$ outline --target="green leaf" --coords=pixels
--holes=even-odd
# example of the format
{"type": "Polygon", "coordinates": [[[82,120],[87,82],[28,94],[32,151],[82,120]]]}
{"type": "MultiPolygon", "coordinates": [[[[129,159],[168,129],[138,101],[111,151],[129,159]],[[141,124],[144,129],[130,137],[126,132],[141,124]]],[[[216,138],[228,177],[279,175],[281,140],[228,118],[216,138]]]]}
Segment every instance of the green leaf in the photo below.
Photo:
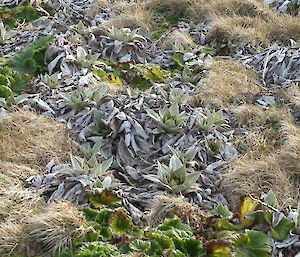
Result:
{"type": "Polygon", "coordinates": [[[159,113],[158,115],[155,111],[154,111],[150,109],[146,108],[148,109],[145,109],[147,113],[150,117],[156,121],[159,121],[160,119],[159,113]]]}
{"type": "Polygon", "coordinates": [[[99,242],[93,242],[84,244],[80,249],[80,250],[76,256],[77,257],[97,257],[102,256],[104,257],[119,256],[121,255],[116,246],[111,245],[107,243],[98,241],[99,242]]]}
{"type": "Polygon", "coordinates": [[[179,158],[175,155],[173,155],[170,160],[169,166],[171,170],[177,170],[183,166],[183,164],[179,158]]]}
{"type": "Polygon", "coordinates": [[[275,222],[276,215],[275,217],[274,213],[268,212],[270,213],[265,213],[265,217],[267,222],[269,223],[272,235],[273,238],[278,241],[282,241],[288,238],[289,233],[294,229],[295,225],[295,223],[294,222],[283,215],[280,219],[280,220],[279,224],[277,220],[277,222],[275,222]]]}
{"type": "Polygon", "coordinates": [[[195,182],[196,184],[200,176],[200,172],[194,172],[192,173],[187,174],[186,178],[186,182],[184,182],[188,185],[195,185],[195,182]]]}
{"type": "Polygon", "coordinates": [[[140,75],[136,75],[130,82],[130,84],[133,88],[137,88],[144,91],[150,88],[152,85],[151,81],[149,79],[145,78],[144,77],[140,75]]]}
{"type": "Polygon", "coordinates": [[[275,195],[272,190],[269,190],[269,191],[265,197],[264,200],[267,204],[273,207],[276,207],[278,205],[278,201],[275,195]]]}
{"type": "Polygon", "coordinates": [[[119,209],[113,213],[110,222],[111,228],[114,233],[123,234],[129,232],[132,228],[132,224],[133,226],[131,219],[130,219],[125,211],[121,209],[119,209]]]}
{"type": "Polygon", "coordinates": [[[200,150],[197,147],[193,146],[191,147],[184,153],[184,157],[187,162],[191,162],[195,157],[197,153],[200,150]]]}
{"type": "Polygon", "coordinates": [[[177,53],[172,56],[172,60],[179,66],[183,68],[185,65],[183,57],[185,55],[182,53],[177,53]]]}
{"type": "Polygon", "coordinates": [[[160,256],[163,250],[168,249],[174,249],[175,247],[173,241],[167,236],[160,232],[153,232],[147,235],[150,238],[151,246],[150,252],[153,254],[157,254],[160,256]]]}
{"type": "Polygon", "coordinates": [[[96,231],[89,231],[83,235],[80,239],[81,240],[84,242],[88,242],[99,241],[100,236],[98,232],[96,231]]]}
{"type": "Polygon", "coordinates": [[[229,207],[225,205],[225,206],[221,204],[219,204],[215,209],[211,211],[212,216],[213,215],[220,216],[225,219],[227,219],[231,218],[233,214],[228,208],[229,207]]]}
{"type": "Polygon", "coordinates": [[[27,75],[33,76],[42,73],[46,70],[46,65],[44,62],[44,56],[46,51],[49,46],[50,43],[54,40],[54,36],[46,36],[40,38],[30,45],[26,47],[23,51],[19,53],[10,60],[7,62],[8,66],[12,67],[14,70],[22,74],[27,75]]]}
{"type": "Polygon", "coordinates": [[[240,225],[234,224],[229,221],[225,219],[218,219],[218,221],[217,219],[213,225],[214,228],[218,231],[226,230],[233,231],[242,231],[242,227],[240,225]]]}
{"type": "Polygon", "coordinates": [[[95,210],[89,207],[84,207],[83,209],[82,207],[83,214],[84,212],[85,217],[88,221],[92,221],[95,220],[99,213],[99,211],[97,210],[95,210]]]}
{"type": "Polygon", "coordinates": [[[102,226],[99,232],[101,236],[102,236],[104,240],[110,240],[112,237],[113,236],[111,228],[108,226],[102,226]]]}
{"type": "Polygon", "coordinates": [[[187,255],[182,252],[178,250],[172,250],[172,251],[168,257],[186,257],[187,255]]]}
{"type": "Polygon", "coordinates": [[[118,204],[119,202],[119,200],[114,193],[109,190],[104,190],[99,194],[93,194],[89,199],[90,203],[92,204],[94,208],[99,208],[104,205],[110,205],[114,206],[118,204]]]}
{"type": "Polygon", "coordinates": [[[244,235],[240,235],[237,239],[234,240],[233,245],[235,252],[235,256],[238,257],[270,257],[272,252],[271,239],[266,235],[263,232],[251,230],[246,230],[244,235]]]}
{"type": "Polygon", "coordinates": [[[162,224],[158,226],[158,230],[164,231],[172,229],[177,229],[185,231],[191,231],[191,227],[186,224],[182,223],[182,222],[179,218],[169,219],[167,218],[162,224]]]}
{"type": "Polygon", "coordinates": [[[102,174],[104,174],[109,169],[113,162],[113,157],[110,158],[104,161],[100,164],[101,166],[102,174]]]}
{"type": "Polygon", "coordinates": [[[217,53],[217,51],[215,49],[211,48],[204,48],[206,49],[202,49],[201,52],[201,53],[206,54],[211,56],[215,56],[217,53]]]}
{"type": "Polygon", "coordinates": [[[136,252],[141,252],[146,253],[150,250],[151,246],[151,245],[150,241],[144,241],[136,239],[137,240],[133,240],[129,245],[130,249],[136,252]]]}
{"type": "Polygon", "coordinates": [[[182,243],[180,246],[175,243],[176,248],[191,257],[198,257],[205,253],[205,251],[202,242],[198,240],[192,238],[188,238],[186,239],[181,239],[182,243]]]}

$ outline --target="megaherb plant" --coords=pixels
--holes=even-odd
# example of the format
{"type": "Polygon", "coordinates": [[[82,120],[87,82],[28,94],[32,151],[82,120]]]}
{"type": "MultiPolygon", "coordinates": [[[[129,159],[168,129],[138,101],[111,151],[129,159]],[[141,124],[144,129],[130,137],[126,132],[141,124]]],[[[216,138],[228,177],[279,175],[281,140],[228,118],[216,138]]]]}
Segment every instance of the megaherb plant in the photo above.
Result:
{"type": "Polygon", "coordinates": [[[207,115],[200,116],[198,119],[197,123],[199,128],[204,131],[208,133],[209,131],[210,133],[213,128],[216,128],[222,125],[224,122],[222,115],[222,111],[221,110],[217,112],[208,110],[206,114],[207,115]]]}
{"type": "Polygon", "coordinates": [[[172,104],[170,107],[164,110],[159,110],[159,114],[152,110],[148,108],[146,108],[146,110],[149,116],[159,123],[160,126],[168,133],[178,132],[179,131],[181,126],[184,122],[186,118],[185,112],[180,112],[179,107],[177,104],[172,104]]]}
{"type": "Polygon", "coordinates": [[[196,153],[192,151],[182,155],[178,152],[170,158],[169,166],[158,162],[158,172],[155,176],[151,174],[143,176],[147,179],[162,187],[172,193],[178,194],[180,193],[185,194],[196,191],[199,187],[197,182],[200,176],[200,172],[194,172],[190,173],[187,171],[186,162],[182,162],[181,157],[186,161],[193,159],[196,153]]]}
{"type": "Polygon", "coordinates": [[[92,124],[87,127],[90,132],[95,135],[100,136],[104,136],[104,137],[108,135],[110,131],[109,128],[108,124],[104,119],[104,114],[100,111],[96,109],[94,111],[94,119],[92,124]]]}
{"type": "Polygon", "coordinates": [[[47,195],[49,198],[48,202],[52,202],[56,200],[61,199],[76,202],[78,205],[85,204],[88,198],[88,192],[100,191],[106,188],[113,188],[115,185],[109,177],[108,172],[113,161],[113,157],[107,160],[99,161],[100,157],[100,153],[94,151],[97,149],[90,149],[86,151],[87,157],[71,156],[71,165],[67,164],[55,165],[50,172],[42,177],[40,176],[28,181],[37,188],[39,188],[42,194],[47,195]]]}
{"type": "Polygon", "coordinates": [[[3,20],[5,25],[9,27],[11,29],[17,26],[18,23],[21,22],[25,21],[26,22],[30,22],[35,20],[41,16],[33,6],[29,4],[24,4],[26,5],[20,5],[15,7],[9,8],[3,8],[2,7],[0,16],[3,20]]]}
{"type": "Polygon", "coordinates": [[[112,27],[108,32],[106,36],[100,36],[100,44],[102,48],[102,55],[105,60],[122,63],[132,62],[141,63],[146,63],[147,56],[145,53],[145,46],[147,42],[147,39],[138,33],[138,30],[132,30],[128,28],[123,28],[119,29],[112,27]]]}
{"type": "MultiPolygon", "coordinates": [[[[99,54],[96,54],[92,55],[87,53],[87,51],[83,48],[79,46],[76,51],[76,63],[78,63],[81,67],[91,69],[96,63],[97,65],[97,60],[99,56],[99,54]]],[[[102,62],[101,64],[103,64],[102,62]]]]}
{"type": "Polygon", "coordinates": [[[0,67],[0,97],[7,99],[14,96],[14,94],[18,94],[22,93],[23,90],[26,89],[27,83],[27,81],[22,78],[19,74],[9,67],[7,66],[3,66],[5,67],[0,67]]]}
{"type": "MultiPolygon", "coordinates": [[[[46,65],[44,59],[45,52],[51,42],[53,41],[54,37],[50,36],[42,37],[30,45],[21,52],[14,56],[13,58],[6,62],[4,66],[0,67],[0,97],[7,99],[10,98],[14,98],[15,94],[20,94],[26,89],[29,82],[33,77],[46,70],[46,65]]],[[[0,25],[1,28],[1,22],[0,25]]]]}
{"type": "Polygon", "coordinates": [[[54,38],[53,36],[45,36],[41,37],[33,43],[29,45],[22,51],[7,62],[7,65],[19,73],[30,78],[46,71],[45,57],[45,53],[50,44],[53,42],[54,38]]]}
{"type": "Polygon", "coordinates": [[[106,95],[107,91],[107,87],[103,87],[99,88],[95,87],[86,88],[80,87],[82,88],[78,88],[72,92],[67,94],[61,94],[61,95],[65,101],[67,106],[72,109],[75,110],[79,110],[83,109],[89,105],[93,103],[97,103],[106,95]]]}

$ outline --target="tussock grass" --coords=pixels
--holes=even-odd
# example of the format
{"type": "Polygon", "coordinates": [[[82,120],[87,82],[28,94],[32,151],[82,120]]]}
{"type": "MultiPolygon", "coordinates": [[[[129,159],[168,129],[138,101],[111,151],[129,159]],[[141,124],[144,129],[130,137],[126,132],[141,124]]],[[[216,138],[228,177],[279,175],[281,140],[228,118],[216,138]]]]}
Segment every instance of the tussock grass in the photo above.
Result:
{"type": "Polygon", "coordinates": [[[228,16],[222,16],[214,15],[212,18],[211,28],[209,30],[207,36],[209,42],[215,41],[214,42],[219,44],[224,43],[231,41],[246,41],[254,44],[261,43],[265,45],[269,44],[270,40],[269,41],[268,36],[269,32],[267,22],[258,17],[244,17],[236,16],[232,17],[228,16]]]}
{"type": "Polygon", "coordinates": [[[96,0],[96,2],[95,0],[89,9],[88,8],[87,14],[93,17],[94,17],[102,10],[100,9],[109,8],[111,4],[112,4],[110,0],[96,0]]]}
{"type": "Polygon", "coordinates": [[[204,215],[200,208],[186,201],[183,197],[162,195],[155,198],[153,201],[152,207],[148,217],[150,225],[154,227],[163,222],[167,218],[172,218],[176,216],[180,218],[184,222],[190,225],[193,230],[199,232],[203,229],[204,223],[203,224],[204,219],[204,215]]]}
{"type": "Polygon", "coordinates": [[[175,45],[183,47],[185,49],[189,49],[193,47],[195,47],[196,44],[192,37],[187,33],[182,32],[178,30],[174,30],[163,38],[161,44],[161,48],[164,50],[171,50],[173,49],[175,45]]]}
{"type": "Polygon", "coordinates": [[[44,199],[34,192],[28,189],[24,189],[20,187],[15,187],[8,190],[1,192],[0,199],[0,221],[4,221],[9,220],[19,222],[24,218],[24,214],[28,216],[32,215],[38,212],[45,204],[44,199]]]}
{"type": "Polygon", "coordinates": [[[206,77],[202,81],[202,83],[197,90],[197,96],[204,104],[215,105],[221,107],[239,103],[251,103],[255,95],[259,93],[261,89],[258,85],[259,82],[257,74],[252,70],[247,68],[241,64],[235,61],[231,60],[219,60],[215,59],[207,65],[208,73],[206,77]]]}
{"type": "Polygon", "coordinates": [[[123,27],[134,29],[140,28],[145,31],[150,31],[153,27],[153,21],[154,19],[153,15],[153,11],[149,9],[147,9],[143,3],[130,3],[122,2],[113,6],[113,10],[115,11],[116,15],[111,22],[108,23],[107,26],[113,26],[117,28],[125,28],[123,27]]]}
{"type": "Polygon", "coordinates": [[[10,256],[14,251],[14,253],[18,252],[23,253],[26,251],[25,244],[26,233],[25,232],[24,225],[20,224],[10,221],[8,221],[8,222],[0,224],[0,256],[6,257],[10,256]]]}
{"type": "Polygon", "coordinates": [[[259,131],[251,132],[245,137],[237,138],[234,142],[235,147],[238,149],[239,153],[250,158],[251,159],[259,159],[263,156],[265,156],[269,154],[277,148],[277,146],[279,138],[279,133],[276,131],[269,129],[268,129],[264,131],[259,131]]]}
{"type": "Polygon", "coordinates": [[[237,107],[236,110],[237,117],[239,125],[245,125],[250,128],[255,129],[259,129],[267,127],[270,125],[275,125],[282,121],[283,120],[287,120],[291,121],[292,117],[288,110],[286,108],[266,107],[260,106],[258,105],[244,104],[237,107]]]}
{"type": "Polygon", "coordinates": [[[72,246],[72,241],[76,236],[80,236],[84,230],[84,219],[82,213],[74,206],[70,202],[60,202],[51,204],[41,212],[25,220],[28,238],[29,241],[34,242],[40,244],[41,248],[43,252],[47,252],[53,254],[50,256],[53,256],[65,248],[72,246]]]}
{"type": "MultiPolygon", "coordinates": [[[[264,155],[262,153],[255,158],[250,154],[246,154],[233,163],[228,173],[224,175],[224,180],[222,184],[223,189],[228,192],[228,198],[231,203],[235,203],[240,195],[246,195],[250,194],[260,196],[262,192],[266,193],[270,188],[277,195],[279,202],[282,206],[289,204],[295,204],[298,200],[297,189],[299,184],[300,164],[300,127],[297,126],[290,121],[282,121],[280,132],[282,140],[282,145],[278,148],[264,155]]],[[[257,150],[259,152],[259,146],[257,150]]]]}
{"type": "Polygon", "coordinates": [[[27,178],[33,175],[37,175],[37,171],[24,165],[20,165],[9,162],[5,162],[0,160],[0,192],[4,191],[11,186],[16,185],[22,185],[27,178]]]}
{"type": "Polygon", "coordinates": [[[150,10],[155,10],[162,9],[177,17],[184,17],[195,20],[196,22],[207,21],[211,23],[207,37],[209,41],[216,41],[216,43],[225,43],[229,41],[235,41],[248,42],[265,46],[269,45],[272,41],[278,41],[282,43],[288,43],[290,38],[297,40],[300,38],[300,18],[289,15],[283,15],[265,5],[263,1],[255,0],[247,0],[243,1],[239,0],[155,0],[148,0],[145,5],[150,10]]]}
{"type": "Polygon", "coordinates": [[[17,111],[8,115],[4,118],[0,120],[0,142],[4,142],[0,144],[0,160],[8,162],[13,162],[17,164],[24,164],[31,168],[37,168],[42,167],[51,159],[64,161],[69,159],[69,154],[75,151],[75,145],[69,137],[66,127],[55,121],[29,111],[17,111]]]}
{"type": "Polygon", "coordinates": [[[228,173],[224,175],[224,180],[222,184],[223,189],[228,192],[227,197],[232,206],[237,204],[241,195],[254,195],[259,197],[263,192],[266,193],[271,189],[276,195],[280,204],[283,205],[291,203],[296,199],[296,186],[293,182],[292,175],[287,173],[285,169],[278,165],[278,161],[275,155],[272,155],[256,160],[246,157],[238,159],[233,165],[232,169],[228,173]]]}

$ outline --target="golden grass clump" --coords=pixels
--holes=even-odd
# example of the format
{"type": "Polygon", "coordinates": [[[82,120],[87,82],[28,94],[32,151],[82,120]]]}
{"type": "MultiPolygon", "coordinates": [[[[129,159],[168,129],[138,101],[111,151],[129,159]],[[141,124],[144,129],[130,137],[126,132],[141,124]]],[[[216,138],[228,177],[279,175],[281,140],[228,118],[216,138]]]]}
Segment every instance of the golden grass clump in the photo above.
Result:
{"type": "Polygon", "coordinates": [[[268,129],[269,130],[251,132],[245,137],[237,138],[234,142],[234,144],[237,149],[241,154],[250,158],[254,160],[255,159],[259,159],[263,156],[265,156],[269,154],[273,151],[274,151],[277,146],[279,138],[278,139],[279,134],[275,131],[271,131],[268,129]]]}
{"type": "Polygon", "coordinates": [[[211,61],[207,66],[208,72],[207,76],[202,80],[202,83],[197,90],[197,98],[205,104],[217,105],[218,107],[228,106],[232,104],[243,103],[248,103],[252,102],[254,96],[259,93],[261,89],[258,85],[259,81],[258,76],[256,72],[252,70],[247,68],[241,64],[235,61],[231,60],[224,60],[220,59],[211,61]]]}
{"type": "Polygon", "coordinates": [[[180,17],[191,16],[191,12],[192,8],[194,5],[195,0],[150,0],[145,2],[146,9],[155,10],[161,9],[166,11],[173,15],[179,16],[180,17]]]}
{"type": "Polygon", "coordinates": [[[0,160],[0,192],[5,190],[9,187],[13,185],[19,185],[23,184],[25,180],[29,177],[37,174],[37,171],[24,165],[20,164],[16,164],[9,162],[5,162],[0,160]]]}
{"type": "Polygon", "coordinates": [[[153,24],[153,11],[149,9],[147,9],[143,3],[127,3],[121,2],[121,3],[113,5],[112,7],[116,14],[116,16],[112,19],[113,20],[105,25],[109,27],[113,26],[117,28],[128,28],[135,29],[140,28],[145,31],[149,31],[152,28],[153,24]]]}
{"type": "Polygon", "coordinates": [[[20,224],[10,221],[3,223],[0,224],[0,256],[4,257],[9,256],[11,256],[13,252],[16,253],[16,252],[23,253],[26,251],[25,244],[26,233],[25,232],[24,225],[20,224]]]}
{"type": "Polygon", "coordinates": [[[269,42],[278,41],[286,44],[290,44],[290,39],[297,41],[300,39],[300,21],[298,16],[284,15],[282,15],[275,13],[272,18],[268,21],[267,28],[269,31],[269,42]]]}
{"type": "Polygon", "coordinates": [[[75,151],[75,145],[69,137],[66,126],[62,125],[55,121],[29,111],[17,111],[7,115],[2,119],[0,121],[0,160],[8,162],[13,162],[17,164],[24,164],[31,168],[43,167],[51,158],[57,161],[64,161],[69,159],[69,154],[75,151]]]}
{"type": "Polygon", "coordinates": [[[253,44],[261,43],[265,45],[269,45],[270,41],[268,37],[269,31],[268,26],[268,22],[263,20],[258,17],[246,17],[236,16],[232,17],[228,16],[222,16],[216,15],[212,17],[212,23],[207,35],[207,40],[210,42],[225,43],[231,41],[244,41],[249,42],[253,44]]]}
{"type": "Polygon", "coordinates": [[[232,16],[213,15],[211,19],[212,23],[207,36],[208,41],[225,42],[236,40],[240,41],[249,42],[253,44],[261,44],[265,46],[271,44],[271,42],[277,41],[287,44],[290,39],[299,40],[300,36],[300,22],[298,18],[291,16],[274,13],[267,19],[264,19],[258,16],[256,17],[232,16]]]}
{"type": "Polygon", "coordinates": [[[278,152],[276,156],[278,161],[278,164],[285,169],[288,173],[294,177],[298,184],[299,186],[300,181],[299,177],[300,173],[300,127],[295,125],[290,122],[284,121],[282,124],[281,131],[280,131],[283,136],[284,141],[283,145],[278,152]]]}
{"type": "Polygon", "coordinates": [[[258,196],[266,192],[271,189],[275,193],[278,198],[279,202],[282,206],[286,204],[294,204],[299,200],[297,194],[299,184],[300,166],[300,127],[297,126],[289,121],[283,121],[281,124],[280,134],[282,145],[266,155],[255,158],[250,153],[246,154],[231,165],[231,168],[228,173],[224,175],[222,186],[228,196],[229,202],[234,203],[242,195],[252,194],[258,196]]]}
{"type": "Polygon", "coordinates": [[[41,208],[45,205],[45,200],[36,193],[31,190],[18,187],[15,187],[0,193],[0,222],[6,221],[8,220],[12,220],[16,222],[20,222],[24,217],[25,213],[27,217],[39,212],[41,208]]]}
{"type": "Polygon", "coordinates": [[[186,201],[184,197],[174,196],[170,196],[162,195],[157,197],[153,200],[153,204],[150,212],[148,217],[150,225],[154,227],[160,224],[167,218],[171,218],[175,216],[179,217],[182,221],[190,225],[193,230],[197,232],[201,232],[205,224],[204,219],[204,213],[200,209],[200,208],[186,201]]]}
{"type": "Polygon", "coordinates": [[[180,30],[175,30],[171,32],[163,38],[161,44],[161,48],[164,50],[173,50],[175,45],[178,46],[182,47],[186,49],[191,49],[189,48],[195,47],[196,44],[192,37],[187,33],[179,31],[180,30]]]}
{"type": "Polygon", "coordinates": [[[44,252],[51,253],[53,256],[65,248],[72,246],[72,239],[77,236],[79,236],[83,233],[85,228],[84,225],[85,225],[84,218],[82,214],[75,206],[68,202],[60,202],[52,204],[39,213],[25,220],[27,231],[28,241],[40,244],[41,248],[44,252]]]}
{"type": "Polygon", "coordinates": [[[253,17],[257,16],[264,17],[268,17],[270,12],[272,13],[272,10],[265,5],[261,1],[253,0],[243,0],[245,1],[237,0],[150,0],[146,2],[146,6],[152,9],[156,9],[160,8],[170,12],[172,14],[177,16],[181,16],[194,19],[196,21],[201,21],[205,19],[209,20],[211,17],[211,15],[236,16],[236,15],[248,17],[253,17]]]}
{"type": "Polygon", "coordinates": [[[267,46],[274,41],[278,41],[282,43],[288,43],[291,38],[297,41],[300,37],[300,22],[299,18],[294,16],[281,14],[269,7],[261,1],[257,0],[172,0],[148,0],[145,5],[149,10],[164,10],[171,15],[179,17],[183,17],[194,20],[197,22],[206,21],[211,22],[207,37],[208,41],[214,41],[217,43],[226,43],[229,41],[240,41],[267,46]]]}
{"type": "Polygon", "coordinates": [[[241,195],[254,195],[259,197],[263,192],[266,193],[271,189],[276,195],[281,206],[291,203],[296,199],[296,188],[291,174],[286,171],[284,167],[278,165],[277,156],[272,154],[257,160],[247,157],[242,157],[232,164],[232,168],[228,173],[224,175],[224,179],[222,183],[222,187],[227,194],[227,198],[232,206],[233,205],[237,204],[241,195]]]}
{"type": "Polygon", "coordinates": [[[95,17],[101,10],[101,9],[110,7],[111,3],[112,4],[110,0],[97,0],[93,2],[93,3],[89,8],[87,12],[87,14],[93,17],[95,17]]]}
{"type": "Polygon", "coordinates": [[[245,125],[250,128],[263,128],[272,124],[274,125],[277,124],[283,120],[292,120],[292,116],[291,115],[286,108],[266,107],[256,105],[248,104],[244,104],[237,107],[236,110],[237,117],[239,125],[245,125]]]}

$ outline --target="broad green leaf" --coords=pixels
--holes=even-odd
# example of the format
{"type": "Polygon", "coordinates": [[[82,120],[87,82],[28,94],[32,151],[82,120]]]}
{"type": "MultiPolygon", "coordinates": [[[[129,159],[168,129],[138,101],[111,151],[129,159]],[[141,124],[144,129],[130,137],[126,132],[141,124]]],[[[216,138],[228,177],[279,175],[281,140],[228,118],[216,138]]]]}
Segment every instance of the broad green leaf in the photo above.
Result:
{"type": "Polygon", "coordinates": [[[204,254],[205,252],[202,242],[199,240],[198,240],[191,238],[187,238],[185,239],[181,239],[182,243],[180,246],[175,244],[176,248],[191,257],[198,257],[204,254]]]}
{"type": "Polygon", "coordinates": [[[119,200],[114,193],[108,190],[103,190],[100,194],[96,194],[92,195],[89,199],[90,203],[92,204],[94,208],[99,208],[104,205],[115,205],[119,203],[119,200]]]}
{"type": "Polygon", "coordinates": [[[169,166],[171,170],[177,170],[183,166],[183,164],[179,158],[175,155],[173,155],[170,160],[169,166]]]}
{"type": "Polygon", "coordinates": [[[128,216],[125,211],[120,209],[120,210],[115,211],[112,215],[110,223],[112,231],[115,233],[122,234],[126,233],[130,231],[133,225],[131,220],[128,216]]]}
{"type": "Polygon", "coordinates": [[[231,231],[242,231],[242,226],[238,225],[239,224],[234,224],[229,221],[225,219],[217,219],[213,225],[213,228],[214,226],[215,230],[220,231],[226,230],[231,231]]]}
{"type": "Polygon", "coordinates": [[[276,241],[282,241],[286,239],[291,231],[294,229],[295,225],[295,223],[291,220],[284,216],[284,215],[281,217],[279,223],[277,220],[276,224],[274,224],[274,220],[275,216],[270,212],[265,213],[266,222],[270,225],[272,236],[276,241]]]}
{"type": "Polygon", "coordinates": [[[141,252],[146,253],[150,250],[151,244],[149,241],[144,241],[136,239],[137,240],[133,240],[129,245],[130,249],[136,252],[141,252]]]}
{"type": "Polygon", "coordinates": [[[272,190],[269,190],[269,191],[265,197],[264,200],[267,204],[273,207],[276,207],[278,205],[278,201],[275,195],[272,190]]]}
{"type": "Polygon", "coordinates": [[[150,109],[146,108],[148,109],[145,109],[148,115],[156,121],[159,121],[160,119],[159,113],[158,115],[155,111],[154,111],[150,109]]]}
{"type": "Polygon", "coordinates": [[[186,177],[186,184],[191,185],[195,184],[195,182],[196,184],[200,176],[200,172],[192,172],[194,173],[189,173],[186,177]]]}
{"type": "Polygon", "coordinates": [[[270,257],[272,252],[271,239],[265,234],[263,232],[251,230],[246,230],[244,235],[240,235],[239,237],[234,240],[233,245],[235,251],[234,252],[234,256],[239,257],[270,257]]]}
{"type": "Polygon", "coordinates": [[[158,230],[164,231],[168,230],[177,229],[185,231],[191,231],[191,227],[186,224],[182,223],[182,221],[178,218],[171,219],[167,218],[162,224],[158,226],[158,230]]]}
{"type": "Polygon", "coordinates": [[[215,209],[211,211],[211,214],[214,215],[220,216],[225,219],[227,219],[231,218],[233,214],[228,208],[229,207],[225,205],[225,206],[221,204],[219,204],[215,209]]]}

